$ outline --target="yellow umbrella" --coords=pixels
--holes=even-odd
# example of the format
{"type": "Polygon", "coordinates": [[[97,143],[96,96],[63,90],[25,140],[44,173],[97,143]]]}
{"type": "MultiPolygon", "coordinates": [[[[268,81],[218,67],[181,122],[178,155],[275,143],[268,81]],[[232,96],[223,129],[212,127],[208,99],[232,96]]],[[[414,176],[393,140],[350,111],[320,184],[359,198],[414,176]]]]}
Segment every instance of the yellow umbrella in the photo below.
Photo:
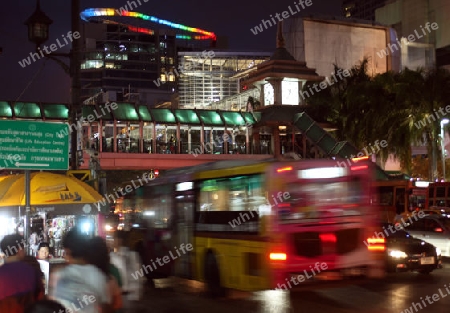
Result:
{"type": "MultiPolygon", "coordinates": [[[[103,207],[99,203],[103,198],[97,191],[87,184],[73,177],[45,172],[36,172],[30,174],[30,204],[33,212],[47,212],[54,211],[61,214],[87,214],[102,211],[103,207]]],[[[25,207],[25,174],[11,175],[0,179],[0,211],[2,207],[25,207]]]]}

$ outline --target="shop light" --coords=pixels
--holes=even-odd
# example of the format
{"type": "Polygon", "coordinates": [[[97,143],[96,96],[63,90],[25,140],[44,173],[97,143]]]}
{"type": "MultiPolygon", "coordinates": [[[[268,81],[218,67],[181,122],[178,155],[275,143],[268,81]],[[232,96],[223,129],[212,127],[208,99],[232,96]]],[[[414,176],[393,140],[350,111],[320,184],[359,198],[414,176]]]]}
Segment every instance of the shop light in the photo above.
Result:
{"type": "Polygon", "coordinates": [[[84,233],[89,233],[91,229],[91,223],[89,222],[83,222],[81,226],[81,231],[84,233]]]}
{"type": "Polygon", "coordinates": [[[183,191],[192,190],[193,188],[193,182],[183,182],[176,185],[176,191],[183,191]]]}

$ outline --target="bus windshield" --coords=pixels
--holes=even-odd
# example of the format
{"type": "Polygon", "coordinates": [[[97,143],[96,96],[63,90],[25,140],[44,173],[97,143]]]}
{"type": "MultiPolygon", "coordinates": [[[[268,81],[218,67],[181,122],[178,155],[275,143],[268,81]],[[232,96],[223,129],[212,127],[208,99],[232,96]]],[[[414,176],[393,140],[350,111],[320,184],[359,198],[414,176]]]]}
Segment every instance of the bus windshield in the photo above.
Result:
{"type": "Polygon", "coordinates": [[[361,186],[359,181],[345,181],[343,182],[335,182],[331,183],[327,182],[315,183],[309,183],[298,186],[290,186],[289,191],[291,195],[292,203],[298,206],[309,206],[313,204],[319,206],[337,205],[358,203],[362,201],[361,196],[361,186]]]}
{"type": "Polygon", "coordinates": [[[368,201],[364,197],[365,194],[363,188],[364,185],[359,178],[353,176],[351,180],[330,182],[331,181],[313,182],[309,182],[297,184],[289,184],[286,186],[290,196],[288,200],[278,206],[278,212],[281,219],[293,219],[316,218],[324,217],[324,212],[330,213],[334,216],[342,215],[346,216],[351,215],[359,215],[362,213],[353,209],[368,201]]]}

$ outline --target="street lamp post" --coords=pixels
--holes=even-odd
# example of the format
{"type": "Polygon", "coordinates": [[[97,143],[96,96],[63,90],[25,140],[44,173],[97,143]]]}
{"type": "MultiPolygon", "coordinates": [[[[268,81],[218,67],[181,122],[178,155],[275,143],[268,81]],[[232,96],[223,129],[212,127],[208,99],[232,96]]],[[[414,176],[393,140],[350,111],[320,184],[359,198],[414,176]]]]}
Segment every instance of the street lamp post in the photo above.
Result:
{"type": "MultiPolygon", "coordinates": [[[[52,52],[44,56],[55,61],[60,65],[71,78],[71,100],[69,112],[69,119],[70,125],[77,125],[77,116],[80,111],[80,65],[79,56],[81,44],[79,39],[72,40],[72,50],[68,53],[60,53],[52,52]],[[62,57],[69,58],[69,66],[57,57],[62,57]]],[[[37,6],[35,12],[29,17],[25,23],[28,28],[28,37],[30,41],[36,44],[36,52],[42,43],[48,40],[49,30],[49,25],[53,22],[40,8],[40,0],[37,0],[37,6]]],[[[79,0],[71,0],[71,30],[73,34],[80,32],[79,15],[80,7],[79,0]]],[[[71,128],[71,155],[70,162],[71,169],[78,169],[77,155],[78,147],[78,131],[71,128]]]]}
{"type": "Polygon", "coordinates": [[[449,119],[444,119],[440,121],[441,135],[441,144],[442,160],[443,176],[444,182],[446,179],[445,160],[445,140],[444,125],[448,124],[450,121],[449,119]]]}
{"type": "MultiPolygon", "coordinates": [[[[44,56],[57,62],[71,78],[71,102],[69,108],[69,120],[71,132],[71,156],[70,161],[72,170],[78,168],[77,152],[78,142],[78,129],[73,130],[71,125],[77,125],[77,116],[80,110],[80,74],[79,53],[81,46],[80,41],[76,39],[72,41],[72,50],[68,53],[56,53],[52,51],[50,54],[44,54],[44,56]],[[69,66],[57,57],[62,57],[69,58],[69,66]]],[[[28,39],[32,42],[36,44],[36,52],[42,54],[42,50],[39,49],[40,45],[47,41],[49,36],[49,25],[54,22],[40,9],[40,0],[37,0],[37,4],[35,12],[26,20],[25,24],[28,28],[28,39]]],[[[24,236],[27,241],[30,234],[30,214],[31,210],[30,199],[30,171],[26,169],[25,174],[26,179],[25,186],[25,207],[24,236]]],[[[79,0],[71,0],[71,30],[74,34],[80,30],[79,21],[79,0]]]]}

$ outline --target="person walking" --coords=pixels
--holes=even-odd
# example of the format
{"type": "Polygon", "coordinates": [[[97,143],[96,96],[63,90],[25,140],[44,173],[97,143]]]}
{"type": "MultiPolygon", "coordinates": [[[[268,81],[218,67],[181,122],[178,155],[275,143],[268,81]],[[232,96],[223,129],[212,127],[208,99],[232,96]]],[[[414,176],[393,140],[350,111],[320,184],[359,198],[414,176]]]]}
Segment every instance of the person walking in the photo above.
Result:
{"type": "Polygon", "coordinates": [[[112,299],[112,307],[114,311],[118,313],[122,311],[123,305],[122,294],[122,290],[119,285],[121,281],[120,276],[118,270],[115,266],[110,263],[110,259],[109,250],[106,242],[103,238],[99,237],[95,237],[90,240],[88,252],[87,261],[91,264],[96,266],[108,279],[108,285],[109,289],[112,299]]]}
{"type": "Polygon", "coordinates": [[[22,236],[16,234],[14,235],[6,235],[2,240],[0,244],[0,248],[5,257],[4,264],[0,266],[0,312],[16,313],[22,313],[26,307],[43,298],[43,287],[41,277],[37,269],[26,261],[25,241],[22,236]]]}
{"type": "Polygon", "coordinates": [[[119,269],[120,274],[122,281],[122,290],[124,309],[134,312],[139,310],[139,300],[141,299],[143,291],[143,277],[137,277],[136,273],[143,269],[140,267],[142,266],[139,255],[126,246],[127,238],[127,233],[124,231],[116,231],[114,237],[114,252],[110,253],[111,263],[119,269]]]}
{"type": "Polygon", "coordinates": [[[63,238],[63,247],[65,251],[65,257],[68,265],[53,274],[50,285],[50,299],[57,301],[63,305],[67,311],[71,310],[81,313],[113,313],[111,297],[108,284],[108,277],[103,273],[94,265],[88,263],[88,257],[89,241],[88,237],[82,234],[75,228],[72,228],[63,238]]]}

